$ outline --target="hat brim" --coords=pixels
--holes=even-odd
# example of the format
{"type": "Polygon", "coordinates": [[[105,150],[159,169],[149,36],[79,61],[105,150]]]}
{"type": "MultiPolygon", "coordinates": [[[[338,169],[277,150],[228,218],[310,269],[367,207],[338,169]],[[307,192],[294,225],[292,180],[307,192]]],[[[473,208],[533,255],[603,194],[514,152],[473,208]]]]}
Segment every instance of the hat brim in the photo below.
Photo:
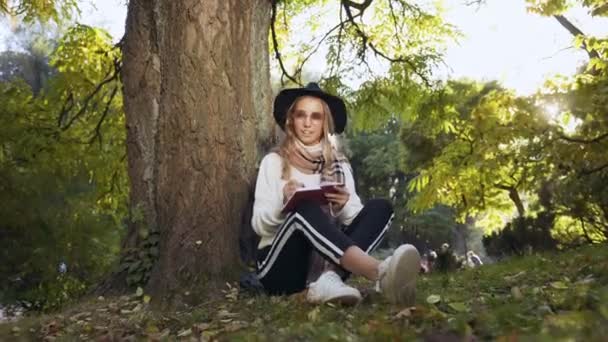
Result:
{"type": "Polygon", "coordinates": [[[343,132],[346,126],[347,120],[347,113],[345,103],[339,97],[331,95],[319,90],[314,90],[302,88],[283,89],[276,97],[274,103],[274,112],[273,112],[275,120],[280,127],[285,130],[286,115],[289,108],[294,102],[298,98],[302,96],[311,96],[319,98],[325,101],[328,105],[332,115],[334,123],[334,129],[335,133],[339,134],[343,132]]]}

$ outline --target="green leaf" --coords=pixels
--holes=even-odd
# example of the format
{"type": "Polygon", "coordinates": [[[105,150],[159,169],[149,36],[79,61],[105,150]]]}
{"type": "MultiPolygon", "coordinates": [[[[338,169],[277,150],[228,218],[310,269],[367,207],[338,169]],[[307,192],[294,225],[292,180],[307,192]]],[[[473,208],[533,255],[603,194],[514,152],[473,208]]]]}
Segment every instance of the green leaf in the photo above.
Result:
{"type": "Polygon", "coordinates": [[[441,301],[441,297],[440,295],[436,295],[432,294],[434,295],[429,295],[426,300],[427,303],[432,304],[436,304],[440,302],[441,301]]]}
{"type": "Polygon", "coordinates": [[[320,306],[317,306],[307,314],[308,320],[314,322],[316,322],[319,318],[320,310],[320,306]]]}
{"type": "Polygon", "coordinates": [[[569,288],[564,282],[560,281],[550,282],[550,286],[555,289],[567,289],[569,288]]]}
{"type": "Polygon", "coordinates": [[[455,302],[451,303],[448,303],[449,307],[458,312],[468,312],[470,309],[465,303],[461,302],[455,302]]]}

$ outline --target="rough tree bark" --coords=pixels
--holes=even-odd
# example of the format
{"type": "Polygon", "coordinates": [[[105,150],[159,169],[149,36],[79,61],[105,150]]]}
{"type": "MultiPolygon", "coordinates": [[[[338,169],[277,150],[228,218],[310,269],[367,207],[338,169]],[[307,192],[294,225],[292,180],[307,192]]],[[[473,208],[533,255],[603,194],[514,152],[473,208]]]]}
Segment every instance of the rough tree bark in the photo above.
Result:
{"type": "Polygon", "coordinates": [[[132,223],[123,249],[137,247],[139,229],[154,228],[160,232],[160,254],[151,274],[147,289],[158,298],[167,298],[179,293],[189,292],[195,294],[211,281],[224,279],[236,270],[239,263],[239,229],[248,222],[242,218],[251,199],[251,190],[255,182],[255,168],[261,152],[272,142],[274,125],[271,119],[271,93],[269,77],[268,35],[271,3],[266,0],[215,0],[211,1],[189,0],[130,0],[129,5],[123,55],[124,99],[128,130],[127,139],[129,174],[131,185],[131,207],[143,212],[143,221],[132,223]]]}
{"type": "Polygon", "coordinates": [[[520,218],[523,218],[525,214],[525,208],[517,190],[514,186],[502,185],[498,184],[500,185],[496,185],[497,188],[508,191],[509,195],[509,198],[512,200],[516,207],[520,218]]]}

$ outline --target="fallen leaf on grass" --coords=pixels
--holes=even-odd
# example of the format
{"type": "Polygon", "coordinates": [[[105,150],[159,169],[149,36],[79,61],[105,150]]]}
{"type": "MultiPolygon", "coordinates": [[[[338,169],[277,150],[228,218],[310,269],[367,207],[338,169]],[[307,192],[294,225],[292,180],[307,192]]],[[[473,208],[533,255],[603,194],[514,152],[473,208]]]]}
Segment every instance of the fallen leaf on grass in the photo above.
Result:
{"type": "Polygon", "coordinates": [[[510,282],[511,282],[522,276],[526,274],[526,271],[521,271],[513,275],[508,275],[504,277],[504,280],[510,282]]]}
{"type": "Polygon", "coordinates": [[[317,306],[307,314],[308,319],[313,322],[317,321],[319,316],[320,311],[320,307],[317,306]]]}
{"type": "Polygon", "coordinates": [[[426,302],[430,304],[436,304],[440,302],[441,300],[441,296],[439,295],[431,295],[427,297],[426,302]]]}
{"type": "Polygon", "coordinates": [[[220,330],[207,330],[202,333],[201,338],[204,341],[209,340],[220,333],[222,331],[220,330]]]}
{"type": "Polygon", "coordinates": [[[167,328],[162,331],[163,332],[148,334],[148,341],[154,341],[152,342],[162,341],[166,341],[170,335],[171,334],[171,330],[167,328]]]}
{"type": "Polygon", "coordinates": [[[224,294],[225,298],[231,301],[236,301],[238,300],[239,292],[239,288],[235,286],[234,287],[229,283],[227,282],[226,284],[228,288],[227,290],[222,290],[222,291],[224,294]]]}
{"type": "Polygon", "coordinates": [[[186,337],[191,335],[192,334],[192,330],[190,329],[186,329],[181,331],[177,334],[177,337],[186,337]]]}
{"type": "Polygon", "coordinates": [[[156,325],[150,324],[146,326],[145,331],[146,333],[151,334],[156,334],[160,332],[159,328],[156,325]]]}
{"type": "Polygon", "coordinates": [[[249,324],[246,322],[239,321],[235,321],[224,327],[224,330],[227,332],[234,332],[244,328],[248,327],[249,324]]]}
{"type": "Polygon", "coordinates": [[[50,335],[54,335],[58,333],[61,327],[57,320],[53,320],[48,323],[42,327],[41,332],[42,334],[46,336],[50,335]]]}
{"type": "Polygon", "coordinates": [[[584,285],[592,283],[596,280],[595,279],[591,274],[577,281],[576,284],[582,284],[584,285]]]}
{"type": "Polygon", "coordinates": [[[94,328],[89,324],[85,324],[82,329],[84,333],[89,333],[93,332],[94,328]]]}
{"type": "Polygon", "coordinates": [[[409,307],[402,310],[393,317],[393,319],[410,318],[412,315],[413,311],[417,310],[416,309],[416,307],[409,307]]]}
{"type": "Polygon", "coordinates": [[[82,320],[85,317],[90,316],[90,313],[88,312],[83,312],[76,314],[70,317],[70,321],[74,322],[82,320]]]}
{"type": "Polygon", "coordinates": [[[257,327],[258,327],[262,326],[263,322],[263,320],[262,319],[258,317],[259,318],[257,318],[253,321],[252,326],[257,327]]]}
{"type": "Polygon", "coordinates": [[[567,289],[568,287],[564,282],[560,281],[556,281],[551,283],[550,282],[550,286],[554,288],[555,289],[567,289]]]}
{"type": "Polygon", "coordinates": [[[359,327],[359,332],[364,335],[372,334],[380,328],[380,324],[378,321],[374,320],[369,320],[368,322],[359,327]]]}
{"type": "Polygon", "coordinates": [[[537,309],[539,313],[545,315],[554,314],[554,312],[549,305],[546,304],[539,306],[538,309],[537,309]]]}
{"type": "Polygon", "coordinates": [[[564,312],[556,315],[552,315],[546,316],[543,322],[542,326],[542,330],[546,332],[550,331],[559,332],[576,331],[586,326],[586,322],[588,322],[588,317],[585,312],[569,311],[571,312],[564,312]]]}
{"type": "Polygon", "coordinates": [[[467,312],[470,310],[468,306],[465,303],[461,302],[454,302],[452,303],[448,303],[449,307],[458,312],[467,312]]]}
{"type": "Polygon", "coordinates": [[[207,330],[212,326],[208,323],[200,323],[198,324],[194,324],[192,327],[192,332],[193,332],[195,336],[199,336],[205,331],[207,330]]]}
{"type": "Polygon", "coordinates": [[[523,295],[519,287],[515,286],[511,288],[511,294],[514,299],[519,300],[523,299],[523,295]]]}
{"type": "Polygon", "coordinates": [[[229,310],[223,309],[217,313],[218,318],[222,319],[231,318],[238,316],[238,314],[227,311],[229,310]]]}

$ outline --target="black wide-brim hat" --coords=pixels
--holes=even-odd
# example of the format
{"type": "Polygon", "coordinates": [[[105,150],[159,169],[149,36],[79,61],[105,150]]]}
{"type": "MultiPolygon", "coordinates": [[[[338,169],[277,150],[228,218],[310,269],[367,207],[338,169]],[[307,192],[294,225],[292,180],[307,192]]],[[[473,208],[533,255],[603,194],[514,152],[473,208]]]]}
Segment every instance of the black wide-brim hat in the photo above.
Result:
{"type": "Polygon", "coordinates": [[[347,113],[344,101],[339,97],[326,93],[319,87],[317,83],[312,82],[301,88],[292,88],[282,90],[276,97],[274,101],[274,112],[273,112],[275,120],[280,127],[285,131],[285,124],[288,110],[297,98],[303,96],[311,96],[319,98],[325,101],[329,106],[334,122],[334,129],[335,133],[339,134],[343,132],[346,126],[347,120],[347,113]]]}

